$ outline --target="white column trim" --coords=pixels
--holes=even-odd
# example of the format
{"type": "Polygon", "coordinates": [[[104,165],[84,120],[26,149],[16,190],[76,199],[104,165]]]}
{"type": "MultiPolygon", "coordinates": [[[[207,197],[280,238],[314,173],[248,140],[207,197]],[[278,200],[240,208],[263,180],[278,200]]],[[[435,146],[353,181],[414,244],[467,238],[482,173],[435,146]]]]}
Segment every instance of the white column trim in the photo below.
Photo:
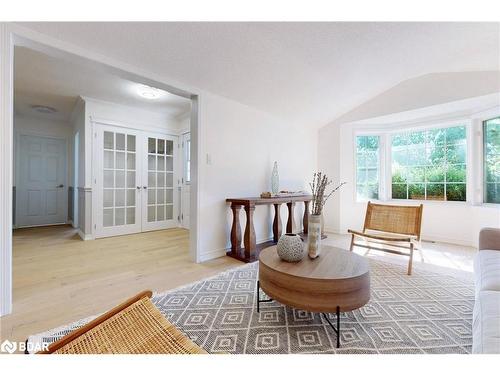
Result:
{"type": "Polygon", "coordinates": [[[13,53],[12,36],[8,28],[8,23],[0,23],[0,140],[0,159],[2,162],[0,164],[0,317],[12,313],[12,212],[13,144],[13,107],[12,103],[13,91],[13,53]]]}

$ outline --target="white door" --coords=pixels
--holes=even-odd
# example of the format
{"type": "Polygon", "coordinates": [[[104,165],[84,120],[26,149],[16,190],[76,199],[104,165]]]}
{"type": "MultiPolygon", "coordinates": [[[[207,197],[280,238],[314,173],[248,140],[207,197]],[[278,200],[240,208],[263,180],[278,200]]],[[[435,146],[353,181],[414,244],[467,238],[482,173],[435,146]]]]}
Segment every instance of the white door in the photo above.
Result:
{"type": "Polygon", "coordinates": [[[141,197],[142,193],[140,168],[141,162],[141,134],[137,131],[102,125],[98,125],[95,130],[96,134],[94,151],[95,181],[97,202],[93,207],[97,210],[96,221],[96,237],[103,237],[133,233],[141,231],[141,197]]]}
{"type": "Polygon", "coordinates": [[[190,169],[190,158],[191,148],[190,133],[187,133],[182,136],[182,156],[183,176],[181,180],[181,185],[180,189],[181,193],[181,213],[180,218],[181,226],[186,229],[189,229],[190,218],[189,213],[190,215],[190,169]]]}
{"type": "Polygon", "coordinates": [[[142,231],[155,230],[175,227],[178,225],[176,208],[178,204],[176,194],[174,194],[175,168],[177,144],[177,137],[163,135],[145,134],[143,141],[144,149],[142,181],[143,181],[143,195],[142,197],[143,209],[142,231]]]}
{"type": "Polygon", "coordinates": [[[16,223],[17,227],[58,224],[66,222],[67,214],[66,160],[66,141],[62,139],[28,135],[20,135],[18,139],[16,169],[16,223]]]}

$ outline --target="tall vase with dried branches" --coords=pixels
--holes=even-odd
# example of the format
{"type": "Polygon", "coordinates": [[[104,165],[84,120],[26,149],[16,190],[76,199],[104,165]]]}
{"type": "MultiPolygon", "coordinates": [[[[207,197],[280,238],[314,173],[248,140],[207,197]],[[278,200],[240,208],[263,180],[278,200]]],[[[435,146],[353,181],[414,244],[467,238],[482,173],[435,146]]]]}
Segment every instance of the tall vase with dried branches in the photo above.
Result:
{"type": "Polygon", "coordinates": [[[321,251],[322,227],[321,222],[323,209],[326,202],[330,196],[342,187],[346,183],[343,182],[328,192],[327,191],[332,182],[328,177],[321,172],[316,172],[313,177],[313,181],[310,185],[312,192],[311,212],[309,218],[308,241],[308,254],[311,259],[313,259],[319,256],[321,251]]]}

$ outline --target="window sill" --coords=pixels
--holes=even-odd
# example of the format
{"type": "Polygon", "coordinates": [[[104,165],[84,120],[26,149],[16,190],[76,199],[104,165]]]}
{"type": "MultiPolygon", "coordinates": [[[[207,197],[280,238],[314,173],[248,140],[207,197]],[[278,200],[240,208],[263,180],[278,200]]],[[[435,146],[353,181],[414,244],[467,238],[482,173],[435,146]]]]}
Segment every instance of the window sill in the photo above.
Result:
{"type": "Polygon", "coordinates": [[[416,205],[422,204],[427,205],[437,206],[441,205],[450,206],[463,206],[480,207],[492,209],[500,209],[500,204],[492,203],[474,203],[467,201],[448,201],[426,200],[416,200],[400,199],[378,200],[373,199],[367,200],[360,200],[356,199],[354,203],[360,205],[365,204],[369,201],[373,203],[380,204],[401,204],[410,205],[413,203],[416,205]]]}

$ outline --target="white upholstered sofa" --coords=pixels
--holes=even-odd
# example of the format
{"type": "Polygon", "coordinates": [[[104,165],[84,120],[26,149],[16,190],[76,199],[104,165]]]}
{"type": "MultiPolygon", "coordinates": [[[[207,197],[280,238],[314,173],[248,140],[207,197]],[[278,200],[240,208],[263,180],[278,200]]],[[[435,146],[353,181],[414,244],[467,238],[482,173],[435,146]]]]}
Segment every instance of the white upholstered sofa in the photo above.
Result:
{"type": "Polygon", "coordinates": [[[475,302],[473,314],[473,342],[472,353],[500,353],[500,229],[489,228],[485,228],[480,231],[479,246],[479,251],[474,261],[475,297],[475,302]]]}

